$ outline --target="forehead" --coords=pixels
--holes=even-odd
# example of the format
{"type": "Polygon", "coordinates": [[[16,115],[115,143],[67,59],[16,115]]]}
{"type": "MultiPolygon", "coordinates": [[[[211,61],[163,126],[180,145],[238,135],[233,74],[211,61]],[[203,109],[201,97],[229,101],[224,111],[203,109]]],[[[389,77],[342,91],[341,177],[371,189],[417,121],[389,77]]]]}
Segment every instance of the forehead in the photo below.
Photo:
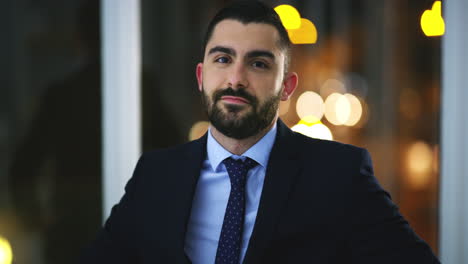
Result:
{"type": "Polygon", "coordinates": [[[244,24],[235,20],[228,19],[220,22],[215,26],[211,37],[206,46],[206,54],[212,47],[219,46],[224,46],[229,47],[239,52],[247,52],[251,50],[267,50],[278,56],[282,55],[282,52],[279,46],[279,34],[276,29],[276,28],[271,25],[262,23],[252,23],[244,24]]]}

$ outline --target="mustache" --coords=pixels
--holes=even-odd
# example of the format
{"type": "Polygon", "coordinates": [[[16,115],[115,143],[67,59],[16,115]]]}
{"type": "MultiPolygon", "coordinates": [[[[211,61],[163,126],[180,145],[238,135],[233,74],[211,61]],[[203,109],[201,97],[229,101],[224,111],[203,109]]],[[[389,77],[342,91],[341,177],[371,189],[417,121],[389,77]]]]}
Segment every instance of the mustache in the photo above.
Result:
{"type": "Polygon", "coordinates": [[[226,96],[234,96],[243,98],[249,101],[251,105],[256,106],[258,103],[258,99],[254,96],[248,93],[245,89],[241,89],[235,90],[229,87],[225,89],[214,92],[213,97],[213,103],[215,103],[222,99],[221,98],[221,97],[226,96]]]}

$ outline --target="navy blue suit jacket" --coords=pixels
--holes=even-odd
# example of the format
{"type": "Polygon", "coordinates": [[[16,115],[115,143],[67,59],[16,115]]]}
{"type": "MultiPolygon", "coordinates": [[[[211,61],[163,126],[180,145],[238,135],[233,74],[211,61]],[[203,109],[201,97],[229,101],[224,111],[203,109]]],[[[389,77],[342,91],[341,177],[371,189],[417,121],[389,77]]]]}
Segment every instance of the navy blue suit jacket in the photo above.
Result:
{"type": "MultiPolygon", "coordinates": [[[[335,142],[311,139],[292,131],[278,120],[278,131],[267,168],[264,186],[254,228],[244,262],[248,264],[259,263],[373,263],[410,263],[439,263],[426,243],[415,234],[388,195],[379,185],[374,176],[370,158],[367,150],[335,142]]],[[[191,263],[184,252],[185,235],[195,188],[206,153],[206,135],[200,139],[172,148],[147,153],[140,158],[133,176],[126,186],[126,192],[119,204],[114,207],[111,214],[97,238],[82,256],[80,263],[191,263]]]]}

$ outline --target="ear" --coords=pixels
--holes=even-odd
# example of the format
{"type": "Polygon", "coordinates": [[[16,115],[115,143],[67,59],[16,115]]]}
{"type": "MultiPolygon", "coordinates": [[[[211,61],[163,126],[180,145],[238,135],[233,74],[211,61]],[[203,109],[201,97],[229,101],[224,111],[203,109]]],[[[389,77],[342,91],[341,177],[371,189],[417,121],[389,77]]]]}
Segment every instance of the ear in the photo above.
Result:
{"type": "Polygon", "coordinates": [[[203,73],[203,63],[198,63],[196,67],[196,76],[198,84],[198,89],[201,93],[202,89],[203,73]]]}
{"type": "Polygon", "coordinates": [[[281,100],[284,101],[288,100],[296,89],[298,84],[298,76],[296,72],[291,72],[287,73],[283,81],[283,85],[284,87],[283,91],[281,95],[281,100]]]}

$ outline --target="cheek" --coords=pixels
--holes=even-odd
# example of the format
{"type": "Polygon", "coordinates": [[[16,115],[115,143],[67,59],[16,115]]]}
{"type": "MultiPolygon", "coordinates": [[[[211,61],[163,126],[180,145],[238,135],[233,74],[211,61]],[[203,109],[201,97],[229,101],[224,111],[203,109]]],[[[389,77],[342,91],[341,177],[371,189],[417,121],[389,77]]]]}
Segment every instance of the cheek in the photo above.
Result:
{"type": "Polygon", "coordinates": [[[275,96],[281,96],[283,94],[284,88],[283,81],[281,77],[281,80],[277,81],[274,93],[275,96]]]}
{"type": "Polygon", "coordinates": [[[283,88],[283,86],[284,76],[282,75],[276,79],[276,92],[278,92],[282,90],[283,88]]]}
{"type": "Polygon", "coordinates": [[[260,82],[261,87],[262,91],[262,94],[265,94],[270,96],[272,95],[276,95],[280,93],[283,87],[283,78],[271,78],[271,79],[260,82]]]}
{"type": "Polygon", "coordinates": [[[208,91],[222,87],[223,83],[223,81],[222,74],[218,73],[217,73],[214,71],[206,71],[206,72],[203,76],[203,89],[208,90],[208,91]]]}

